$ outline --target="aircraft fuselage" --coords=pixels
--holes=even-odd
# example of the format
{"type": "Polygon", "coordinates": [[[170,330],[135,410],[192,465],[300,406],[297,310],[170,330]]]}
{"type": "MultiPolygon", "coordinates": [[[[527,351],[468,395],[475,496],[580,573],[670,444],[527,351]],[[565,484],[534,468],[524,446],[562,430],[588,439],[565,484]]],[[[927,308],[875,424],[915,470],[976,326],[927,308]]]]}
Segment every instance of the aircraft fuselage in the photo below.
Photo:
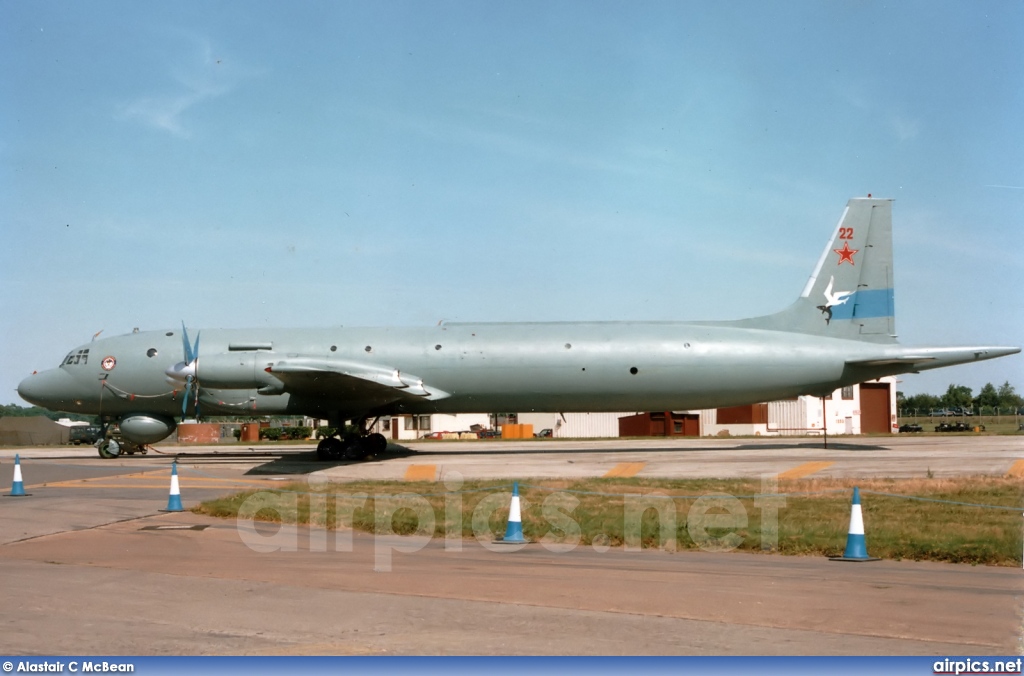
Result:
{"type": "MultiPolygon", "coordinates": [[[[602,323],[450,324],[427,328],[382,328],[203,330],[199,368],[203,415],[302,414],[316,416],[436,412],[685,410],[745,404],[827,392],[872,374],[848,369],[844,363],[852,356],[874,357],[887,352],[883,345],[781,332],[682,322],[616,322],[602,323]],[[265,368],[298,355],[346,363],[386,364],[402,373],[411,373],[450,396],[441,399],[405,398],[399,401],[366,401],[365,395],[348,398],[343,391],[298,394],[286,392],[265,368]]],[[[182,391],[164,373],[182,358],[180,330],[142,332],[93,341],[72,350],[58,369],[36,374],[21,384],[22,397],[65,410],[111,416],[142,410],[174,416],[181,412],[182,391]]]]}

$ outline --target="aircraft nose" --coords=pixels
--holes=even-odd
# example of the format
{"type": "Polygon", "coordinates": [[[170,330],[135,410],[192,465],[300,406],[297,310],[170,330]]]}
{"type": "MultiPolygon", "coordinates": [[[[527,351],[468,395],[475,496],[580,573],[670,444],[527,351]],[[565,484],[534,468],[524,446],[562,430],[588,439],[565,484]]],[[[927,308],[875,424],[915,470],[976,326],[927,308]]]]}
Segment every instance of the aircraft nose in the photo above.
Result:
{"type": "Polygon", "coordinates": [[[52,369],[35,373],[21,381],[17,389],[19,396],[26,401],[35,405],[50,408],[58,407],[62,404],[73,400],[75,393],[75,381],[61,369],[52,369]]]}

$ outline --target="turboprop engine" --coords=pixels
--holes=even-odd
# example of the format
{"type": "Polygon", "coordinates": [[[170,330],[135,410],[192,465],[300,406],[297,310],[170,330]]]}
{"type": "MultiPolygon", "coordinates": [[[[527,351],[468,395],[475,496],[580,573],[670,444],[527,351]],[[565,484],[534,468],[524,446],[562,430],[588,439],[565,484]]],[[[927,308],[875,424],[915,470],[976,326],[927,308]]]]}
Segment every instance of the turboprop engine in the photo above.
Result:
{"type": "Polygon", "coordinates": [[[201,384],[203,388],[224,389],[254,389],[272,387],[282,383],[264,370],[273,359],[267,359],[267,352],[230,352],[203,356],[188,363],[180,362],[169,368],[165,373],[171,383],[188,383],[190,380],[201,384]]]}
{"type": "Polygon", "coordinates": [[[282,390],[282,382],[267,371],[267,352],[271,346],[262,344],[229,346],[230,352],[204,356],[200,358],[199,349],[200,336],[197,332],[195,343],[190,343],[184,323],[182,327],[183,360],[168,368],[165,373],[170,384],[183,385],[182,410],[182,420],[186,418],[191,402],[196,419],[200,417],[200,393],[202,388],[227,390],[236,389],[256,389],[262,394],[279,394],[282,390]]]}

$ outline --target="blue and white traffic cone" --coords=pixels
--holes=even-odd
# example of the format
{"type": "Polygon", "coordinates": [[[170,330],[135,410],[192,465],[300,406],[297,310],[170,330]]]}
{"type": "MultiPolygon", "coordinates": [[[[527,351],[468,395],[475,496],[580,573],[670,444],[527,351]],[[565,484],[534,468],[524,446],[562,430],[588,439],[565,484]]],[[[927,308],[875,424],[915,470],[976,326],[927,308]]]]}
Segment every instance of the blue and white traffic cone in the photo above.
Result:
{"type": "Polygon", "coordinates": [[[870,557],[867,552],[863,518],[859,491],[859,487],[854,487],[851,510],[851,515],[847,543],[842,557],[829,557],[833,561],[874,561],[881,560],[876,557],[870,557]]]}
{"type": "Polygon", "coordinates": [[[503,539],[495,541],[495,544],[525,544],[529,542],[523,536],[520,501],[518,489],[518,482],[514,482],[509,514],[506,531],[503,539]]]}
{"type": "Polygon", "coordinates": [[[177,468],[177,464],[175,460],[172,464],[172,470],[169,499],[166,510],[161,510],[168,512],[179,512],[184,511],[182,506],[177,468]]]}
{"type": "Polygon", "coordinates": [[[11,492],[6,496],[15,497],[19,497],[32,495],[25,492],[24,488],[20,462],[20,454],[16,454],[11,492]]]}

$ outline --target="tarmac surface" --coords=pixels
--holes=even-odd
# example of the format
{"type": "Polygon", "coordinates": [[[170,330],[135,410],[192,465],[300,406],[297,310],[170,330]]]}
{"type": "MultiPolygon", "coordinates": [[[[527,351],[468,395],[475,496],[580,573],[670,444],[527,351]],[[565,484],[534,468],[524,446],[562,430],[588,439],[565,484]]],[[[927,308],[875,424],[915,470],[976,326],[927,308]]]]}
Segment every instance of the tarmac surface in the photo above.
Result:
{"type": "Polygon", "coordinates": [[[167,505],[171,460],[177,456],[184,507],[246,487],[271,487],[312,474],[318,480],[401,479],[574,477],[591,476],[725,477],[776,474],[794,477],[1024,475],[1024,435],[834,439],[825,450],[818,439],[723,439],[487,442],[421,442],[394,449],[380,461],[324,465],[313,460],[310,446],[200,448],[158,444],[155,453],[102,461],[93,449],[0,449],[0,488],[9,493],[15,452],[20,453],[27,497],[0,497],[0,621],[3,651],[12,654],[836,654],[1016,655],[1021,653],[1024,574],[1021,569],[899,561],[836,563],[821,558],[729,553],[606,550],[583,545],[559,554],[538,545],[496,552],[488,543],[373,536],[161,512],[167,505]]]}

